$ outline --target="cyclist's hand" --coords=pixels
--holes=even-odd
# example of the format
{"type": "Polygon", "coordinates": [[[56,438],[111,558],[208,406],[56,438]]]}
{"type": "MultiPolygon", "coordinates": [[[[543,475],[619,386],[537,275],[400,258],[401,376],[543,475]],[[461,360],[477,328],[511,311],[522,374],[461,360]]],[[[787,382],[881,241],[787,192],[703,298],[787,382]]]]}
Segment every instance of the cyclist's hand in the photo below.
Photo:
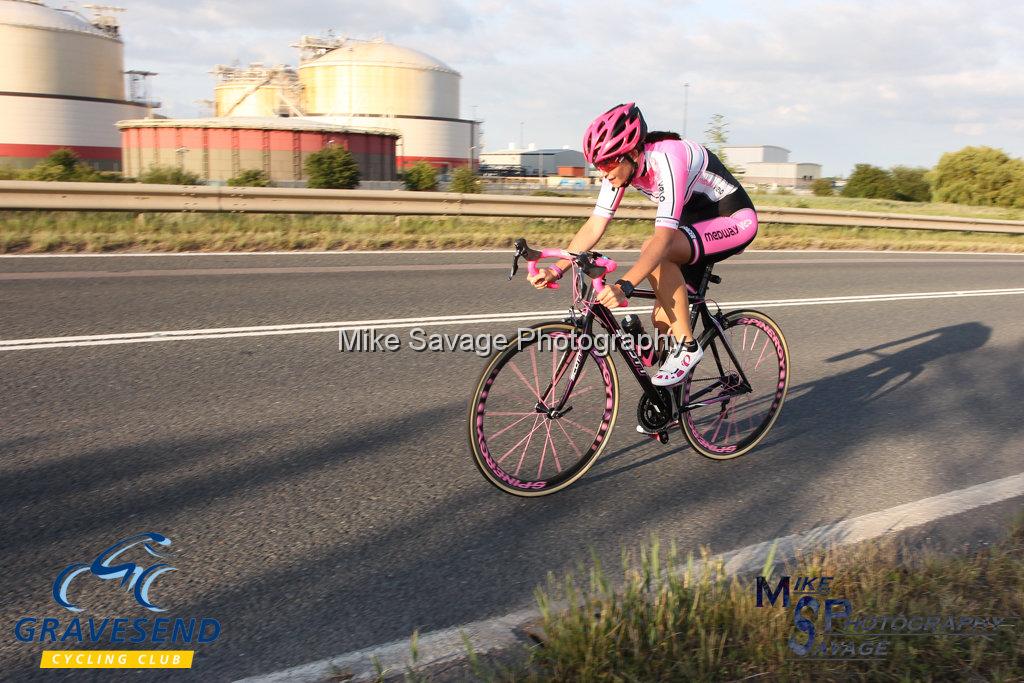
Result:
{"type": "Polygon", "coordinates": [[[607,308],[611,309],[616,308],[627,300],[620,286],[612,284],[613,285],[606,285],[596,296],[596,300],[607,308]]]}
{"type": "Polygon", "coordinates": [[[553,271],[547,268],[543,268],[534,276],[527,276],[528,281],[537,289],[545,289],[548,283],[552,282],[558,279],[553,271]]]}

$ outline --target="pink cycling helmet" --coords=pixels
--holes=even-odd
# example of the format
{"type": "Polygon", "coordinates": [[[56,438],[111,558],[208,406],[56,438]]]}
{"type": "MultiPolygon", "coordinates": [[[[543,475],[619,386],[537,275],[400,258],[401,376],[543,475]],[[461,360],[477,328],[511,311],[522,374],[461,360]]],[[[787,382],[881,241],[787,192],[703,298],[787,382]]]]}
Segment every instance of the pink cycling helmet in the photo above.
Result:
{"type": "Polygon", "coordinates": [[[642,114],[634,102],[615,106],[594,120],[588,127],[583,138],[583,152],[587,161],[594,165],[629,153],[642,144],[647,132],[647,126],[642,114]]]}

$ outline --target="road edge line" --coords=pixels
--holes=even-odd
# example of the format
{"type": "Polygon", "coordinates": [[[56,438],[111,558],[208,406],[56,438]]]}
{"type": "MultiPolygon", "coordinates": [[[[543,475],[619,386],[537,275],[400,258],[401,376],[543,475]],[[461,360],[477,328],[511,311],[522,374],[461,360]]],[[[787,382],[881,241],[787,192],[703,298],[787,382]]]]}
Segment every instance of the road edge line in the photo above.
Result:
{"type": "MultiPolygon", "coordinates": [[[[881,537],[948,517],[1024,495],[1024,472],[834,523],[722,553],[708,558],[709,563],[722,562],[728,576],[760,569],[774,548],[775,562],[794,557],[798,552],[809,551],[822,546],[841,547],[881,537]]],[[[463,634],[470,640],[476,654],[481,655],[522,642],[521,627],[541,617],[537,609],[524,609],[500,617],[474,622],[429,633],[419,637],[417,668],[462,661],[466,656],[463,634]]],[[[410,667],[410,640],[405,638],[279,671],[238,680],[236,683],[320,682],[339,672],[352,673],[351,682],[374,680],[377,675],[375,661],[393,675],[410,667]]],[[[694,561],[694,572],[702,572],[705,561],[694,561]]],[[[682,571],[686,565],[679,565],[674,571],[682,571]]]]}

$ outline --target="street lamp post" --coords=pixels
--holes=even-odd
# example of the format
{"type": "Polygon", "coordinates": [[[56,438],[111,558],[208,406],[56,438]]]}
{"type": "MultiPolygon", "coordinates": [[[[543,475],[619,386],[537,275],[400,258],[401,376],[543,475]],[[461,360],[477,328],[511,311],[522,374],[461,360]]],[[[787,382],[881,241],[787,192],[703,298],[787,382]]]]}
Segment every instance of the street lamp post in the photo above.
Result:
{"type": "Polygon", "coordinates": [[[688,95],[689,83],[684,83],[684,114],[683,133],[683,137],[686,137],[687,124],[688,112],[688,95]]]}

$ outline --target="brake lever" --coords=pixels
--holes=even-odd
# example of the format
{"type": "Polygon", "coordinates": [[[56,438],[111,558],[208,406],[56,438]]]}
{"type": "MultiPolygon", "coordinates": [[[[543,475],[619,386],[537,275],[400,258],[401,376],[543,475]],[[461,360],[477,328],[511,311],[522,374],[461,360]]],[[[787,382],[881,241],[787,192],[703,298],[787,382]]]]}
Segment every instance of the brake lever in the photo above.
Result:
{"type": "Polygon", "coordinates": [[[508,276],[508,280],[511,281],[518,270],[519,265],[519,261],[521,254],[517,253],[514,258],[512,267],[510,272],[508,276]]]}

